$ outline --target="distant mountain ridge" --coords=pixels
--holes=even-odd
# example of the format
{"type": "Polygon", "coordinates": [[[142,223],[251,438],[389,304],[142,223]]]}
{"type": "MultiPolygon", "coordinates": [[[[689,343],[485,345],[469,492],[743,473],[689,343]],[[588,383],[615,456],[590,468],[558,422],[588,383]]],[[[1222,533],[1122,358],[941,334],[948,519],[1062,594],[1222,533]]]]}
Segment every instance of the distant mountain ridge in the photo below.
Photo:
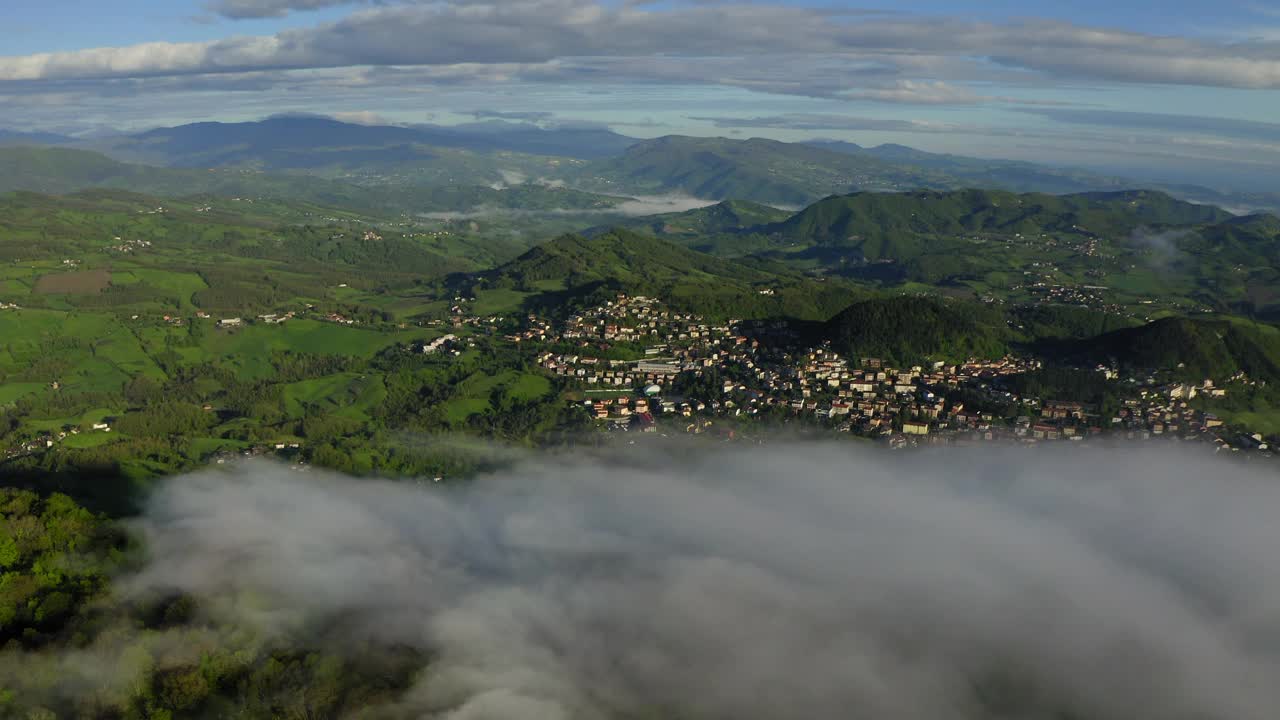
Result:
{"type": "Polygon", "coordinates": [[[857,193],[827,197],[793,214],[735,201],[689,211],[627,220],[626,227],[721,257],[780,264],[813,275],[851,278],[887,289],[939,288],[957,296],[1029,302],[1050,293],[1083,304],[1129,304],[1139,316],[1147,314],[1141,305],[1164,302],[1179,307],[1280,319],[1280,218],[1271,215],[1235,216],[1219,208],[1183,201],[1161,192],[1141,190],[1054,195],[971,189],[890,193],[857,193]]]}
{"type": "Polygon", "coordinates": [[[280,116],[259,121],[234,123],[206,122],[156,129],[112,141],[106,148],[117,153],[137,153],[176,167],[212,167],[235,164],[255,164],[268,169],[305,168],[319,163],[298,154],[319,152],[323,160],[328,153],[348,161],[362,158],[373,164],[395,159],[384,151],[412,154],[411,148],[446,148],[484,153],[509,152],[587,159],[613,156],[637,141],[605,129],[591,128],[546,129],[523,123],[492,122],[455,126],[418,125],[414,126],[384,126],[347,123],[324,117],[302,116],[280,116]]]}
{"type": "Polygon", "coordinates": [[[748,140],[668,136],[635,144],[619,157],[592,163],[584,171],[583,182],[599,182],[601,187],[630,188],[634,191],[681,192],[712,200],[737,199],[764,203],[802,205],[828,194],[862,189],[891,191],[926,187],[947,188],[951,178],[912,168],[905,168],[877,159],[833,152],[821,148],[757,138],[748,140]]]}
{"type": "Polygon", "coordinates": [[[1209,188],[1172,183],[1155,183],[1018,161],[984,159],[929,153],[897,144],[866,148],[853,143],[824,141],[792,143],[756,138],[746,140],[668,136],[636,143],[618,157],[590,162],[577,176],[578,182],[589,188],[617,192],[682,192],[712,200],[736,199],[776,205],[804,206],[824,197],[862,191],[953,190],[967,188],[1059,194],[1136,189],[1159,190],[1190,201],[1249,209],[1280,212],[1280,193],[1224,193],[1209,188]]]}
{"type": "Polygon", "coordinates": [[[963,190],[947,192],[926,191],[890,194],[865,192],[825,198],[770,229],[787,238],[808,240],[821,244],[875,246],[882,249],[867,253],[867,257],[881,257],[887,244],[922,235],[953,236],[976,232],[1037,233],[1048,231],[1067,231],[1097,234],[1126,233],[1141,225],[1190,225],[1225,222],[1234,216],[1218,208],[1181,201],[1163,193],[1137,190],[1108,193],[1083,193],[1067,195],[1036,193],[1020,194],[996,190],[963,190]]]}
{"type": "Polygon", "coordinates": [[[793,143],[764,139],[668,136],[643,141],[597,127],[545,127],[530,123],[496,120],[458,125],[361,125],[318,116],[281,116],[253,122],[202,122],[122,136],[76,141],[56,135],[22,135],[0,140],[0,144],[61,145],[104,152],[119,160],[182,168],[234,168],[316,175],[373,184],[492,184],[514,178],[553,180],[593,192],[624,195],[682,193],[709,200],[740,200],[798,208],[828,196],[863,191],[949,190],[970,188],[1058,194],[1143,188],[1160,190],[1188,200],[1228,207],[1237,212],[1280,211],[1280,192],[1228,193],[1186,184],[1150,182],[1025,162],[932,153],[892,143],[869,148],[849,142],[817,140],[793,143]]]}
{"type": "Polygon", "coordinates": [[[842,141],[811,141],[804,144],[840,153],[870,157],[889,162],[901,163],[944,173],[977,187],[991,187],[1018,192],[1071,193],[1109,189],[1123,189],[1146,186],[1151,184],[1078,170],[1056,168],[1023,161],[978,158],[949,154],[932,153],[897,144],[885,144],[873,147],[866,147],[842,141]]]}
{"type": "Polygon", "coordinates": [[[601,211],[623,203],[627,198],[603,196],[556,186],[529,183],[508,188],[461,184],[440,186],[408,184],[392,187],[367,187],[347,182],[299,174],[267,173],[230,168],[171,168],[121,162],[96,152],[62,147],[0,146],[0,193],[17,190],[62,194],[93,188],[115,188],[168,197],[209,194],[226,197],[263,197],[311,203],[374,214],[424,213],[434,211],[466,212],[475,208],[566,211],[570,210],[601,211]]]}
{"type": "Polygon", "coordinates": [[[917,191],[893,193],[860,192],[827,197],[793,213],[754,203],[731,201],[689,211],[639,218],[627,224],[630,229],[643,230],[668,239],[716,249],[714,253],[732,255],[751,248],[797,244],[865,248],[870,259],[896,255],[895,245],[918,242],[921,237],[948,237],[977,232],[1020,233],[1032,234],[1053,231],[1092,234],[1126,234],[1141,226],[1180,226],[1228,223],[1242,236],[1268,226],[1265,214],[1250,223],[1216,207],[1182,201],[1161,192],[1139,190],[1058,195],[967,189],[951,191],[917,191]],[[736,249],[735,241],[746,247],[736,249]]]}
{"type": "Polygon", "coordinates": [[[814,320],[824,319],[855,300],[866,296],[867,292],[846,283],[817,283],[781,265],[746,264],[697,252],[666,241],[621,229],[615,229],[590,237],[568,234],[537,246],[510,262],[466,279],[476,287],[500,287],[532,294],[526,303],[529,309],[557,311],[610,300],[619,292],[661,297],[673,307],[717,318],[786,316],[814,320]]]}
{"type": "Polygon", "coordinates": [[[63,145],[76,142],[75,138],[54,133],[40,132],[29,132],[12,130],[0,128],[0,146],[7,145],[63,145]]]}

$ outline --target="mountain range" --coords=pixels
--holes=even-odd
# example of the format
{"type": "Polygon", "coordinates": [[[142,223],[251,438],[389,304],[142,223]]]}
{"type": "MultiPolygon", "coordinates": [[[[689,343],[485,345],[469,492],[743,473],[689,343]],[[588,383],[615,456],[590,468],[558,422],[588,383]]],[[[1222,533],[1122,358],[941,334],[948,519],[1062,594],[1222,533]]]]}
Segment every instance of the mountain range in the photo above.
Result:
{"type": "Polygon", "coordinates": [[[394,158],[383,151],[419,148],[444,148],[484,153],[511,152],[585,159],[608,157],[621,152],[637,141],[602,128],[567,128],[545,129],[531,124],[493,121],[452,126],[382,126],[347,123],[324,117],[302,116],[277,116],[260,121],[235,123],[205,122],[158,129],[106,140],[100,145],[110,153],[157,161],[174,167],[209,167],[252,165],[271,170],[316,168],[337,162],[379,164],[394,158]]]}
{"type": "Polygon", "coordinates": [[[1280,380],[1280,332],[1273,326],[1229,316],[1166,316],[1146,323],[1112,313],[1062,304],[1004,305],[920,295],[877,296],[852,283],[807,278],[784,265],[718,258],[664,241],[623,230],[614,230],[591,237],[564,234],[495,269],[472,274],[469,292],[502,288],[527,293],[526,310],[563,311],[610,300],[617,292],[665,297],[674,307],[717,317],[786,317],[802,321],[797,327],[847,355],[867,354],[907,365],[928,358],[1000,357],[1016,349],[1058,360],[1111,365],[1134,370],[1164,368],[1189,378],[1226,377],[1241,371],[1257,379],[1280,380]]]}
{"type": "Polygon", "coordinates": [[[599,193],[618,195],[681,193],[709,200],[733,199],[796,208],[830,195],[859,191],[946,190],[974,187],[1022,192],[1068,193],[1141,188],[1158,189],[1184,199],[1220,205],[1244,212],[1280,209],[1280,194],[1267,187],[1253,194],[1227,193],[1204,187],[1149,182],[1021,162],[930,153],[899,145],[869,147],[834,140],[787,143],[771,140],[668,136],[644,141],[594,127],[542,127],[530,123],[493,120],[454,126],[381,126],[346,123],[321,116],[281,116],[255,122],[231,123],[207,122],[79,141],[52,134],[0,134],[0,144],[58,145],[102,152],[117,160],[175,168],[217,168],[313,175],[361,185],[489,185],[541,180],[599,193]]]}
{"type": "Polygon", "coordinates": [[[511,186],[485,184],[409,182],[393,185],[370,185],[308,174],[263,171],[233,167],[198,168],[168,167],[122,162],[100,153],[66,147],[0,146],[0,192],[19,190],[60,194],[95,188],[125,189],[165,197],[214,196],[222,198],[239,197],[309,203],[386,218],[406,214],[439,212],[462,213],[481,207],[492,213],[505,210],[562,212],[567,211],[600,212],[629,200],[574,190],[557,184],[527,183],[511,186]]]}
{"type": "Polygon", "coordinates": [[[19,145],[63,145],[76,142],[74,138],[54,133],[38,132],[26,132],[0,128],[0,146],[19,145]]]}
{"type": "MultiPolygon", "coordinates": [[[[1144,190],[1058,195],[982,190],[859,193],[825,198],[793,214],[739,201],[728,201],[704,208],[625,221],[626,227],[718,256],[781,263],[816,274],[840,276],[894,288],[942,287],[954,294],[1023,303],[1054,296],[1080,302],[1135,304],[1164,303],[1179,297],[1183,307],[1201,306],[1274,318],[1280,314],[1280,219],[1271,214],[1235,216],[1219,208],[1187,202],[1163,193],[1144,190]]],[[[607,228],[596,227],[587,234],[604,232],[607,228]]]]}

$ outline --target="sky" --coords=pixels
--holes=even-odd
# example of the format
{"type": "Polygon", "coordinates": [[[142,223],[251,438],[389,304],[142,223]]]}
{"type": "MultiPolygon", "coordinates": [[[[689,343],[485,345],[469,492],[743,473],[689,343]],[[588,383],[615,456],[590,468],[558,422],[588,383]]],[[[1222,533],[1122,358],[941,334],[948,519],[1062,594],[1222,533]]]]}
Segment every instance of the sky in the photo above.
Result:
{"type": "Polygon", "coordinates": [[[368,123],[453,123],[474,120],[477,113],[537,113],[542,124],[601,124],[637,138],[677,134],[839,139],[872,145],[891,141],[935,151],[1180,174],[1176,179],[1195,180],[1197,172],[1254,179],[1272,176],[1280,157],[1280,6],[1249,0],[1019,0],[865,0],[856,4],[817,0],[718,1],[714,0],[207,0],[5,0],[6,43],[0,61],[0,128],[87,134],[213,120],[250,120],[281,112],[323,113],[368,123]]]}

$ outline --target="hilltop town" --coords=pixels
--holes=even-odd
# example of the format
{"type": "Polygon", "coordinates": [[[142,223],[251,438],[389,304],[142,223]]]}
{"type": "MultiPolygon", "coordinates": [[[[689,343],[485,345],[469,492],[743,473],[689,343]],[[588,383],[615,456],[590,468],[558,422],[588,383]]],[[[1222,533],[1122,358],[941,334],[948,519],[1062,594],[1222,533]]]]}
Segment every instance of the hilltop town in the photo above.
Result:
{"type": "MultiPolygon", "coordinates": [[[[1088,368],[1125,395],[1115,408],[1103,408],[1073,399],[1019,394],[1008,379],[1044,369],[1042,360],[1012,356],[992,360],[942,361],[900,368],[873,357],[845,358],[824,345],[808,347],[783,323],[709,322],[694,314],[673,312],[656,298],[622,296],[572,316],[561,324],[529,315],[523,329],[508,338],[526,344],[576,345],[573,352],[538,351],[538,366],[581,387],[595,419],[613,430],[657,431],[659,418],[674,417],[673,427],[703,433],[717,419],[802,418],[835,431],[877,439],[894,448],[930,444],[1006,441],[1028,444],[1107,437],[1137,440],[1164,438],[1212,443],[1220,449],[1269,451],[1261,436],[1231,431],[1218,417],[1191,404],[1198,397],[1223,397],[1229,391],[1208,378],[1198,383],[1162,382],[1157,375],[1125,376],[1108,367],[1088,368]],[[643,360],[605,359],[597,352],[621,343],[643,347],[643,360]]],[[[1235,377],[1233,383],[1248,383],[1247,377],[1235,377]]]]}

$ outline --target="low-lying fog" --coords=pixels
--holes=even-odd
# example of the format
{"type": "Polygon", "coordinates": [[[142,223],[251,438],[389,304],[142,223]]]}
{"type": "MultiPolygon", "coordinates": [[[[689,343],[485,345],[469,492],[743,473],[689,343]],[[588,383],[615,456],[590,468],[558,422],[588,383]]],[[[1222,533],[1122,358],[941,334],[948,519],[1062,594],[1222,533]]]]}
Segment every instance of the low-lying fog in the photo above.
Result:
{"type": "MultiPolygon", "coordinates": [[[[423,717],[536,719],[666,716],[693,718],[1016,718],[1273,720],[1280,711],[1280,477],[1271,469],[1173,449],[984,450],[890,454],[842,445],[786,444],[691,453],[685,447],[607,460],[532,456],[506,471],[455,487],[352,479],[258,463],[177,478],[158,489],[137,525],[151,550],[145,569],[116,583],[122,594],[175,588],[198,596],[203,612],[295,645],[340,619],[345,633],[429,650],[433,664],[400,703],[423,717]]],[[[87,664],[67,663],[69,677],[87,664]]]]}

